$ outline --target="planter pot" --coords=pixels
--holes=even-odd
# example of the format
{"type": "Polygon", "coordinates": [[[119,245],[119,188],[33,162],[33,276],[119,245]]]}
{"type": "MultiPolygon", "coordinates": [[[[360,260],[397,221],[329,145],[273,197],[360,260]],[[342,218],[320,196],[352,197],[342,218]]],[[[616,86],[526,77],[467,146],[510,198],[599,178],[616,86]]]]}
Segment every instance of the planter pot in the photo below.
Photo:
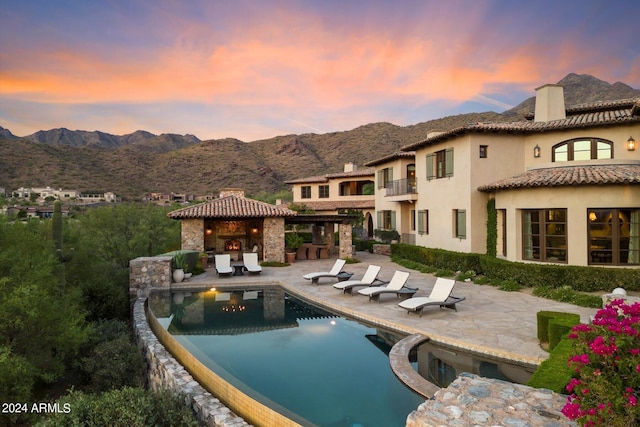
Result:
{"type": "Polygon", "coordinates": [[[180,283],[181,282],[184,280],[184,274],[185,274],[183,269],[175,269],[173,272],[173,278],[174,282],[180,283]]]}
{"type": "Polygon", "coordinates": [[[285,253],[285,261],[288,263],[293,263],[295,260],[296,253],[294,252],[290,252],[292,253],[285,253]]]}

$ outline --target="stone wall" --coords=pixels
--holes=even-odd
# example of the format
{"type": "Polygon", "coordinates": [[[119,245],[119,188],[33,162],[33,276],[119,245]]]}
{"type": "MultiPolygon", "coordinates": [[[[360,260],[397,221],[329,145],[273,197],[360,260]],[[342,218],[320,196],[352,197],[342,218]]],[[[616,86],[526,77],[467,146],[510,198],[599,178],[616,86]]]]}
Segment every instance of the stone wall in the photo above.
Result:
{"type": "Polygon", "coordinates": [[[544,389],[536,389],[523,385],[485,378],[463,372],[449,387],[438,391],[432,399],[425,402],[407,417],[406,427],[437,427],[442,426],[455,427],[478,426],[547,427],[577,427],[578,425],[564,416],[560,411],[566,401],[566,397],[544,389]]]}
{"type": "Polygon", "coordinates": [[[204,242],[204,219],[200,218],[193,219],[181,219],[181,249],[194,250],[201,252],[205,251],[204,242]]]}
{"type": "Polygon", "coordinates": [[[167,389],[179,393],[184,393],[186,397],[185,403],[193,410],[201,426],[213,427],[233,427],[250,426],[247,422],[239,417],[203,388],[184,368],[181,364],[177,362],[158,340],[148,325],[144,309],[144,298],[140,298],[135,303],[133,316],[136,338],[147,364],[147,379],[149,388],[153,390],[167,389]]]}
{"type": "Polygon", "coordinates": [[[390,256],[391,254],[391,245],[387,244],[374,244],[373,247],[373,252],[374,254],[390,256]]]}
{"type": "Polygon", "coordinates": [[[263,239],[264,245],[263,251],[264,255],[264,261],[273,262],[285,262],[285,243],[284,236],[285,232],[284,223],[284,218],[265,218],[264,221],[263,239]]]}
{"type": "Polygon", "coordinates": [[[172,257],[168,256],[159,256],[157,257],[140,257],[130,261],[129,267],[130,269],[129,279],[130,283],[130,292],[135,292],[138,297],[147,297],[151,288],[164,288],[169,289],[171,283],[172,277],[171,265],[172,257]]]}

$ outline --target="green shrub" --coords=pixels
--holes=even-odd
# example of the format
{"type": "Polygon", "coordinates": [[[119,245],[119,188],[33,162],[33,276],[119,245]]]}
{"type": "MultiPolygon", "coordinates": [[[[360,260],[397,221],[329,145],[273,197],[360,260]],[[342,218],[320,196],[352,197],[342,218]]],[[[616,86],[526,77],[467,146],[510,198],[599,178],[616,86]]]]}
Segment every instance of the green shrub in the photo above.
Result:
{"type": "Polygon", "coordinates": [[[455,280],[464,282],[466,279],[472,280],[474,279],[476,275],[475,271],[471,270],[461,272],[456,276],[455,280]]]}
{"type": "Polygon", "coordinates": [[[455,272],[451,270],[447,269],[439,269],[433,274],[437,277],[450,277],[455,276],[455,272]]]}
{"type": "Polygon", "coordinates": [[[510,280],[505,280],[497,284],[499,290],[510,292],[515,292],[519,291],[523,288],[522,287],[519,283],[512,279],[508,279],[510,280]]]}
{"type": "Polygon", "coordinates": [[[566,394],[566,386],[572,378],[573,372],[568,366],[568,360],[572,353],[573,349],[572,343],[567,339],[562,339],[550,353],[549,358],[542,362],[534,373],[526,385],[536,388],[541,388],[548,389],[561,394],[566,394]]]}
{"type": "Polygon", "coordinates": [[[537,314],[537,334],[538,340],[542,343],[550,343],[549,334],[549,324],[551,320],[560,319],[565,320],[569,322],[574,322],[574,324],[580,323],[580,318],[579,314],[554,311],[538,311],[537,314]]]}
{"type": "Polygon", "coordinates": [[[565,318],[556,318],[550,319],[548,326],[549,341],[549,350],[552,351],[558,344],[562,339],[566,337],[571,330],[576,324],[580,323],[579,315],[574,316],[569,316],[565,318]]]}
{"type": "Polygon", "coordinates": [[[124,322],[112,320],[108,321],[94,322],[92,326],[93,332],[81,350],[82,355],[76,363],[91,391],[99,392],[126,386],[138,386],[143,383],[144,361],[140,351],[132,341],[131,332],[124,322]]]}
{"type": "Polygon", "coordinates": [[[114,390],[98,395],[72,391],[58,401],[61,411],[68,407],[69,413],[60,412],[49,416],[36,425],[43,427],[92,426],[131,427],[144,427],[148,426],[169,427],[177,426],[196,427],[198,424],[192,412],[185,404],[184,396],[176,395],[168,391],[153,392],[139,388],[125,387],[119,390],[114,390]]]}
{"type": "Polygon", "coordinates": [[[587,294],[575,291],[568,286],[564,286],[559,288],[553,288],[546,286],[538,286],[533,288],[533,295],[541,297],[585,307],[598,308],[602,307],[602,300],[600,296],[587,294]]]}
{"type": "Polygon", "coordinates": [[[345,260],[346,264],[356,264],[361,262],[360,260],[354,257],[346,257],[345,260]]]}

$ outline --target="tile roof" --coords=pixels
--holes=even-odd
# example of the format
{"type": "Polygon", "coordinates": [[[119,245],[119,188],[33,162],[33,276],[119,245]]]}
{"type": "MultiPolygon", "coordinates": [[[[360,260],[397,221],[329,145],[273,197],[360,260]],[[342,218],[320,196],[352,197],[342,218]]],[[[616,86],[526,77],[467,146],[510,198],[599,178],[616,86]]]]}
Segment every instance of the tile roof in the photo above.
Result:
{"type": "Polygon", "coordinates": [[[365,166],[374,166],[389,162],[389,161],[394,160],[401,158],[410,158],[415,157],[415,151],[400,151],[391,154],[371,161],[365,164],[365,166]]]}
{"type": "Polygon", "coordinates": [[[590,185],[619,184],[640,184],[640,164],[609,164],[605,165],[597,165],[567,166],[533,169],[521,174],[478,187],[478,191],[490,192],[498,190],[525,188],[590,185]]]}
{"type": "Polygon", "coordinates": [[[374,197],[372,194],[371,199],[367,200],[357,201],[332,201],[310,202],[306,202],[302,201],[295,204],[300,204],[306,206],[306,207],[315,211],[330,211],[342,209],[374,209],[375,203],[374,197]]]}
{"type": "Polygon", "coordinates": [[[566,108],[566,118],[546,122],[524,121],[504,123],[471,123],[402,147],[401,151],[409,151],[447,140],[462,134],[487,132],[496,133],[511,133],[524,134],[537,133],[560,130],[635,123],[640,123],[640,98],[615,101],[581,104],[566,108]]]}
{"type": "Polygon", "coordinates": [[[368,169],[363,169],[346,172],[333,173],[325,174],[326,175],[308,177],[285,181],[286,184],[309,183],[319,183],[328,182],[329,179],[336,178],[362,177],[369,176],[374,176],[375,172],[374,168],[366,168],[368,169]]]}
{"type": "Polygon", "coordinates": [[[273,205],[266,203],[234,195],[231,195],[200,204],[179,209],[168,213],[167,216],[174,219],[201,218],[245,218],[268,217],[289,217],[297,215],[297,213],[285,207],[273,205]]]}

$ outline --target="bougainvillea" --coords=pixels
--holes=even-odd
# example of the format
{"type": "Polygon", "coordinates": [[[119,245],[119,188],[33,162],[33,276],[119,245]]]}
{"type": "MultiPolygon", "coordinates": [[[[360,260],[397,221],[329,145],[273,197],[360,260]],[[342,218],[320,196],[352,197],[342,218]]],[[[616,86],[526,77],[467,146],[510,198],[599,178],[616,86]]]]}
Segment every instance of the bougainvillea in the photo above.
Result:
{"type": "Polygon", "coordinates": [[[571,394],[562,410],[563,414],[583,426],[631,427],[640,425],[640,408],[638,400],[640,399],[640,302],[629,305],[622,300],[615,300],[597,313],[590,325],[581,324],[574,327],[569,335],[570,339],[574,340],[574,351],[568,362],[570,366],[576,373],[565,389],[571,394]]]}

